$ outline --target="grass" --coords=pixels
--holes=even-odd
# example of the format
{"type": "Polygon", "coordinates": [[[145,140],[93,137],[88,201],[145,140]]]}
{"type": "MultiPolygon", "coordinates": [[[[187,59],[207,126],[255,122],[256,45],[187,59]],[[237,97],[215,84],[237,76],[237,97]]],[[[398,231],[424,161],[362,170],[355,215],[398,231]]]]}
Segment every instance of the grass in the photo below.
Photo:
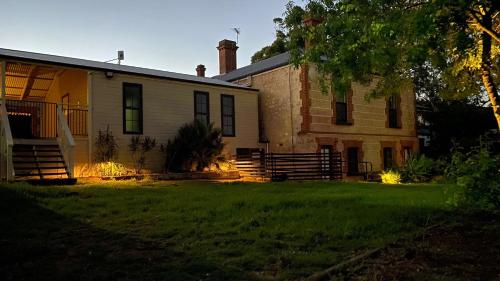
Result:
{"type": "Polygon", "coordinates": [[[376,184],[315,182],[293,183],[240,183],[226,184],[191,182],[178,183],[116,182],[118,183],[77,185],[73,187],[34,187],[26,185],[3,185],[0,189],[0,249],[4,258],[0,258],[0,273],[12,279],[38,279],[43,276],[51,280],[68,280],[76,277],[80,280],[112,279],[117,280],[241,280],[264,279],[289,280],[307,276],[343,260],[358,252],[383,246],[402,238],[409,237],[428,226],[440,220],[447,211],[445,190],[454,187],[442,185],[404,185],[392,186],[376,184]]]}

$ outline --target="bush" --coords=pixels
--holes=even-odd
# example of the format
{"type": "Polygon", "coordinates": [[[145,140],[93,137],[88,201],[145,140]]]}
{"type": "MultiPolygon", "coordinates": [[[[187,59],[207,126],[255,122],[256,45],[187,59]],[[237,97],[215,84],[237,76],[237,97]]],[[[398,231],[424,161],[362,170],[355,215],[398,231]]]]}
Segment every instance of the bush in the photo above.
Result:
{"type": "Polygon", "coordinates": [[[400,170],[402,182],[415,182],[417,183],[430,181],[433,177],[438,175],[442,173],[442,169],[439,161],[436,161],[423,155],[419,156],[411,155],[406,161],[400,170]]]}
{"type": "Polygon", "coordinates": [[[222,132],[219,128],[214,128],[212,123],[208,125],[195,119],[193,122],[182,126],[173,140],[169,140],[167,144],[161,148],[165,155],[165,167],[167,172],[172,171],[190,171],[194,165],[197,171],[201,171],[215,162],[224,159],[221,155],[224,145],[222,141],[222,132]]]}
{"type": "Polygon", "coordinates": [[[463,153],[459,151],[454,151],[451,158],[451,162],[449,166],[446,170],[446,177],[457,183],[460,189],[449,202],[456,206],[460,206],[469,207],[475,209],[490,210],[500,208],[500,155],[492,155],[484,144],[474,148],[469,153],[463,153]]]}
{"type": "Polygon", "coordinates": [[[110,130],[108,125],[105,132],[99,130],[95,140],[95,146],[94,161],[99,163],[102,162],[109,162],[115,159],[116,157],[118,146],[111,131],[110,130]]]}
{"type": "Polygon", "coordinates": [[[96,170],[99,176],[104,177],[114,177],[123,176],[128,174],[128,172],[127,168],[123,165],[119,163],[113,162],[102,162],[95,165],[96,169],[96,170]]]}
{"type": "Polygon", "coordinates": [[[389,170],[385,171],[381,171],[383,172],[380,174],[382,182],[382,183],[387,184],[400,184],[401,182],[401,176],[399,172],[394,170],[389,170]]]}
{"type": "Polygon", "coordinates": [[[140,174],[144,165],[146,161],[146,154],[152,150],[156,147],[156,140],[148,136],[144,137],[140,136],[132,136],[130,140],[129,149],[132,155],[132,158],[134,162],[136,174],[140,174]]]}

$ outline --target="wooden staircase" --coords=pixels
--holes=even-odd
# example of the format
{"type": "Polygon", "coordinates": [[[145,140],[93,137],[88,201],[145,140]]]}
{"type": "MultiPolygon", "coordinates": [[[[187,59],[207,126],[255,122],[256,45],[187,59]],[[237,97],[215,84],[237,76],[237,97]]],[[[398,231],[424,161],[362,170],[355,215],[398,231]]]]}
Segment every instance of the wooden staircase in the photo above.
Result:
{"type": "Polygon", "coordinates": [[[70,177],[69,171],[58,143],[56,139],[39,140],[27,139],[14,139],[13,154],[13,164],[16,181],[26,181],[31,183],[40,185],[53,184],[72,184],[76,183],[76,179],[70,177]]]}

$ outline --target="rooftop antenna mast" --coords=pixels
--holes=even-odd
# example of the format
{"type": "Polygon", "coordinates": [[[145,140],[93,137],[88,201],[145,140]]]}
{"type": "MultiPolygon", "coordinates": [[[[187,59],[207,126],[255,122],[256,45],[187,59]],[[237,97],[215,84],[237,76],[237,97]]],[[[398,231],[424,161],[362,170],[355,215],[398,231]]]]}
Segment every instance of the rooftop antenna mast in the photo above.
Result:
{"type": "Polygon", "coordinates": [[[230,29],[236,33],[236,38],[237,36],[236,41],[237,45],[239,42],[239,36],[241,32],[241,29],[237,27],[232,28],[230,29]]]}
{"type": "Polygon", "coordinates": [[[124,52],[125,51],[121,50],[117,52],[117,58],[111,60],[105,61],[106,63],[114,61],[118,61],[119,66],[120,65],[122,60],[124,60],[124,52]]]}

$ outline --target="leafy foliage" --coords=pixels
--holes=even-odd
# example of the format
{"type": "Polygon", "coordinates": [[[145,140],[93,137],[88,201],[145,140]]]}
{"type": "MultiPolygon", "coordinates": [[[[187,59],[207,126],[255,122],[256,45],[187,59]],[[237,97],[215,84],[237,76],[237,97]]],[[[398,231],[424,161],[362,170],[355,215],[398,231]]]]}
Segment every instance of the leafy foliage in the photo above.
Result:
{"type": "Polygon", "coordinates": [[[310,0],[303,8],[290,2],[282,25],[289,38],[289,47],[293,63],[297,66],[307,63],[315,64],[324,81],[331,81],[335,90],[344,92],[352,81],[368,84],[375,81],[375,76],[380,79],[370,96],[386,96],[398,93],[412,85],[417,78],[430,71],[440,87],[439,95],[452,97],[464,97],[487,92],[499,127],[500,121],[499,94],[496,86],[500,81],[500,51],[498,35],[500,31],[500,2],[492,0],[436,0],[432,1],[396,0],[310,0]],[[318,24],[304,24],[304,19],[319,19],[318,24]]]}
{"type": "Polygon", "coordinates": [[[382,183],[387,184],[400,184],[401,182],[401,175],[398,171],[394,170],[388,170],[386,171],[382,171],[380,175],[381,177],[382,183]]]}
{"type": "MultiPolygon", "coordinates": [[[[274,42],[270,45],[264,47],[253,55],[251,58],[251,63],[253,64],[260,61],[274,56],[283,53],[287,51],[287,38],[284,32],[280,30],[276,30],[276,38],[274,42]]],[[[275,24],[282,24],[282,20],[283,19],[279,18],[274,19],[275,24]]]]}
{"type": "Polygon", "coordinates": [[[464,206],[488,210],[500,208],[500,181],[499,177],[500,171],[500,155],[492,155],[486,145],[481,145],[466,153],[455,151],[452,155],[451,162],[446,171],[447,178],[454,180],[461,189],[449,202],[457,206],[464,206]]]}
{"type": "Polygon", "coordinates": [[[216,161],[224,159],[221,155],[224,145],[222,141],[222,131],[211,124],[208,125],[195,119],[193,122],[182,126],[173,140],[169,140],[167,144],[161,148],[165,155],[166,162],[165,164],[167,172],[172,171],[189,171],[195,165],[197,171],[201,171],[216,161]]]}
{"type": "Polygon", "coordinates": [[[95,162],[99,163],[104,162],[109,162],[115,159],[117,155],[118,146],[108,124],[106,131],[99,130],[95,140],[95,147],[94,158],[95,162]]]}
{"type": "Polygon", "coordinates": [[[128,169],[122,164],[109,161],[111,162],[101,162],[96,164],[95,167],[99,176],[106,177],[114,177],[123,176],[128,174],[128,169]]]}
{"type": "Polygon", "coordinates": [[[423,155],[417,156],[412,154],[409,159],[407,159],[403,166],[400,168],[401,178],[403,182],[412,182],[414,183],[427,182],[431,180],[433,176],[439,175],[443,172],[440,163],[440,161],[436,161],[423,155]]]}
{"type": "Polygon", "coordinates": [[[152,150],[156,147],[156,140],[148,136],[144,137],[140,135],[138,136],[132,136],[130,140],[129,146],[129,150],[131,153],[135,166],[135,173],[140,174],[144,165],[146,161],[146,154],[152,150]]]}

